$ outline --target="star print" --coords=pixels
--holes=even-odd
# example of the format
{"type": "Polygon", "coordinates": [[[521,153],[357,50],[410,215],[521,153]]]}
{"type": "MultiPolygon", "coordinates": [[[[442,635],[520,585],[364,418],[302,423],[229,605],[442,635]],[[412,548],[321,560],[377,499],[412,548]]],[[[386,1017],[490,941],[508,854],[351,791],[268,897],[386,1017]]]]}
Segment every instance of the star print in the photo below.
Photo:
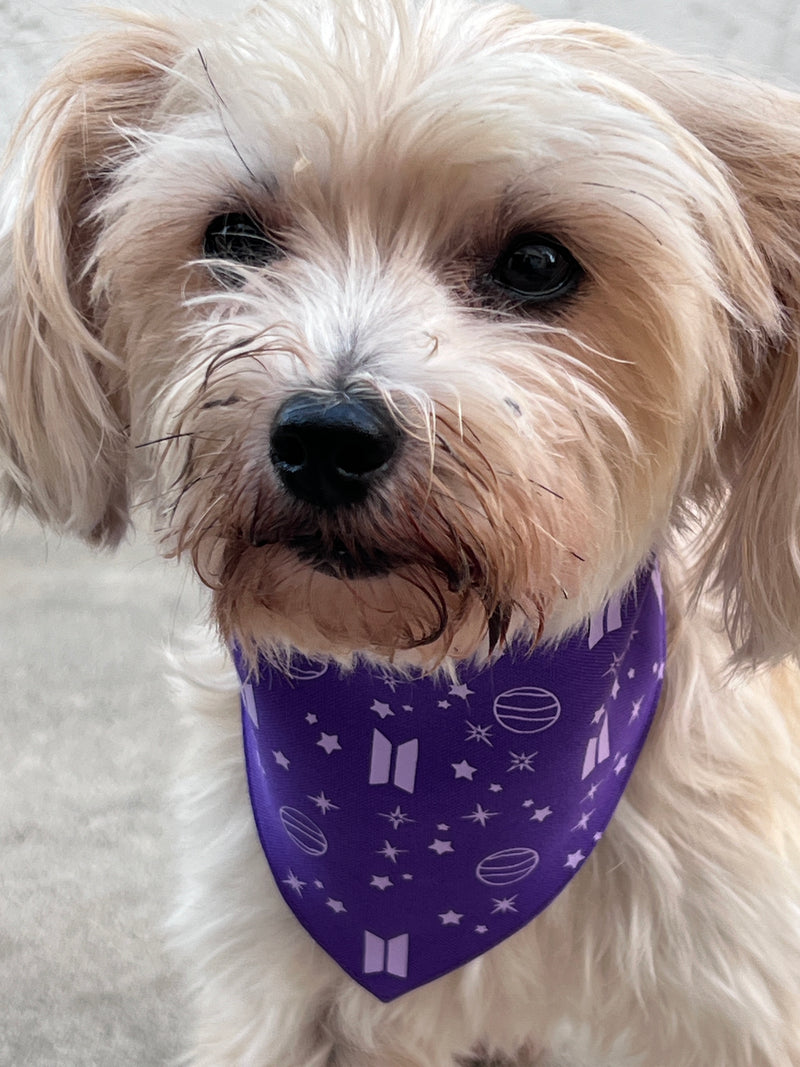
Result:
{"type": "Polygon", "coordinates": [[[439,915],[443,925],[459,925],[462,918],[463,918],[463,914],[458,914],[451,909],[447,912],[439,915]]]}
{"type": "Polygon", "coordinates": [[[318,796],[307,795],[309,800],[310,798],[321,813],[326,814],[332,810],[340,810],[338,806],[334,804],[325,796],[324,791],[321,791],[318,796]]]}
{"type": "Polygon", "coordinates": [[[406,712],[411,712],[413,711],[413,707],[412,705],[404,704],[406,705],[402,705],[403,710],[408,711],[406,712]]]}
{"type": "Polygon", "coordinates": [[[413,879],[413,875],[409,873],[404,873],[402,876],[403,880],[409,881],[413,879]]]}
{"type": "Polygon", "coordinates": [[[620,691],[620,687],[618,682],[615,677],[612,687],[611,691],[612,699],[616,699],[620,691]]]}
{"type": "Polygon", "coordinates": [[[575,870],[585,858],[583,851],[579,850],[568,855],[567,860],[564,866],[575,870]]]}
{"type": "Polygon", "coordinates": [[[388,888],[393,886],[393,883],[388,876],[372,876],[370,886],[381,890],[385,890],[388,888]]]}
{"type": "Polygon", "coordinates": [[[316,744],[324,749],[328,755],[337,750],[342,750],[338,740],[338,735],[330,735],[322,732],[320,738],[316,744]]]}
{"type": "Polygon", "coordinates": [[[450,827],[449,826],[448,824],[440,823],[441,824],[437,824],[437,830],[442,831],[448,831],[450,827]]]}
{"type": "Polygon", "coordinates": [[[596,843],[600,841],[603,835],[602,832],[598,832],[593,835],[593,841],[596,843]]]}
{"type": "Polygon", "coordinates": [[[376,712],[383,720],[388,716],[393,716],[394,714],[388,704],[380,702],[376,699],[371,706],[370,710],[376,712]]]}
{"type": "Polygon", "coordinates": [[[644,698],[643,697],[633,703],[629,722],[633,722],[634,720],[638,720],[640,713],[641,708],[644,698]]]}
{"type": "Polygon", "coordinates": [[[332,909],[335,913],[340,914],[346,912],[346,908],[344,906],[342,901],[331,899],[333,898],[328,898],[326,905],[332,909]]]}
{"type": "Polygon", "coordinates": [[[308,713],[305,717],[305,721],[311,725],[315,725],[318,721],[318,717],[312,713],[308,713]]]}
{"type": "Polygon", "coordinates": [[[390,860],[396,864],[397,860],[397,856],[401,853],[409,851],[399,849],[393,846],[386,840],[382,849],[377,851],[377,854],[381,855],[390,860]]]}
{"type": "Polygon", "coordinates": [[[398,804],[392,813],[377,813],[382,817],[389,819],[392,823],[393,829],[397,830],[399,826],[416,821],[408,816],[407,814],[402,812],[400,807],[398,804]]]}
{"type": "Polygon", "coordinates": [[[429,850],[433,850],[440,856],[446,853],[453,853],[454,851],[451,841],[443,841],[437,838],[428,846],[429,850]]]}
{"type": "Polygon", "coordinates": [[[619,774],[626,769],[627,763],[627,755],[622,755],[617,761],[614,767],[615,774],[619,774]]]}
{"type": "Polygon", "coordinates": [[[496,793],[501,792],[503,789],[502,785],[496,783],[492,783],[489,787],[489,791],[496,793]]]}
{"type": "Polygon", "coordinates": [[[315,888],[320,889],[318,890],[324,889],[324,884],[320,881],[317,879],[318,880],[314,880],[313,884],[315,888]]]}
{"type": "Polygon", "coordinates": [[[534,772],[532,761],[539,752],[535,752],[529,755],[523,753],[517,754],[510,752],[512,759],[511,765],[508,769],[509,772],[516,770],[534,772]]]}
{"type": "Polygon", "coordinates": [[[474,691],[470,690],[466,684],[462,682],[462,684],[452,686],[449,691],[449,695],[457,696],[466,701],[469,695],[474,695],[474,691]]]}
{"type": "Polygon", "coordinates": [[[462,760],[460,763],[451,765],[455,771],[455,779],[463,778],[468,780],[471,782],[477,769],[469,764],[466,760],[462,760]]]}
{"type": "Polygon", "coordinates": [[[628,679],[632,679],[635,677],[635,673],[636,673],[634,668],[630,668],[627,673],[627,675],[628,679]]]}
{"type": "Polygon", "coordinates": [[[573,831],[580,829],[581,830],[588,830],[588,822],[592,814],[594,814],[594,810],[587,813],[583,813],[580,819],[576,825],[572,827],[573,831]]]}
{"type": "Polygon", "coordinates": [[[276,763],[288,771],[290,765],[290,761],[288,759],[281,751],[277,751],[273,750],[273,754],[276,763]]]}
{"type": "Polygon", "coordinates": [[[536,809],[531,817],[530,821],[543,822],[546,818],[552,814],[552,809],[548,806],[542,809],[536,809]]]}
{"type": "Polygon", "coordinates": [[[461,817],[480,824],[484,828],[488,819],[495,816],[500,813],[485,810],[480,803],[477,802],[475,812],[461,817]]]}
{"type": "Polygon", "coordinates": [[[302,896],[302,889],[307,883],[301,881],[290,869],[287,878],[283,880],[283,884],[287,884],[292,889],[297,892],[299,896],[302,896]]]}
{"type": "Polygon", "coordinates": [[[535,803],[533,799],[528,799],[521,804],[525,808],[529,808],[533,807],[535,803]]]}
{"type": "Polygon", "coordinates": [[[600,723],[606,714],[606,710],[604,704],[596,711],[592,720],[592,724],[595,725],[600,723]]]}
{"type": "Polygon", "coordinates": [[[599,783],[594,783],[590,788],[587,794],[582,802],[588,801],[593,801],[600,787],[599,783]]]}
{"type": "Polygon", "coordinates": [[[492,726],[490,725],[483,726],[474,724],[469,721],[465,722],[469,729],[466,738],[467,742],[472,740],[486,743],[489,747],[493,747],[490,737],[492,726]]]}
{"type": "Polygon", "coordinates": [[[452,705],[446,700],[441,700],[437,702],[437,707],[443,709],[447,709],[452,705]]]}
{"type": "Polygon", "coordinates": [[[475,927],[475,932],[481,934],[487,933],[488,927],[482,924],[475,927]]]}
{"type": "Polygon", "coordinates": [[[515,903],[518,893],[512,896],[507,898],[497,899],[492,898],[492,902],[494,906],[492,910],[492,914],[503,914],[517,911],[515,903]]]}

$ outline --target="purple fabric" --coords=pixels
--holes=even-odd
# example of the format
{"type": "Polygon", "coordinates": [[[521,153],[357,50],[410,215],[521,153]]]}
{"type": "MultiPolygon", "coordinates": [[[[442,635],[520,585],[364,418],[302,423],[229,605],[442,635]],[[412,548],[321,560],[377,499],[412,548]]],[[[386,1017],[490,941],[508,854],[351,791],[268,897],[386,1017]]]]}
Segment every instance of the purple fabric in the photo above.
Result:
{"type": "Polygon", "coordinates": [[[554,649],[504,655],[484,670],[465,667],[456,682],[439,677],[404,680],[385,672],[360,666],[351,673],[300,658],[293,661],[290,676],[263,665],[258,682],[251,680],[238,654],[248,781],[257,829],[279,890],[304,927],[353,979],[387,1002],[468,962],[520,929],[547,906],[581,868],[610,821],[647,735],[662,687],[665,659],[663,598],[658,567],[645,570],[627,595],[613,597],[583,631],[554,649]]]}

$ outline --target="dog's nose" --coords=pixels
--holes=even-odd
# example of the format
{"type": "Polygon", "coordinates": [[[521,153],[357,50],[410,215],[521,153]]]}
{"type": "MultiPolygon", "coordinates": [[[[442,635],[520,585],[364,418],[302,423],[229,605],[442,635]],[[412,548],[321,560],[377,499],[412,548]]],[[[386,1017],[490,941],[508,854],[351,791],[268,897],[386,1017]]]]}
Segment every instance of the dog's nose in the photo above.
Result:
{"type": "Polygon", "coordinates": [[[379,398],[361,399],[342,393],[334,395],[299,393],[287,400],[278,411],[271,431],[270,456],[273,466],[287,490],[297,498],[328,510],[363,502],[372,487],[384,474],[400,443],[400,432],[386,405],[379,398]]]}

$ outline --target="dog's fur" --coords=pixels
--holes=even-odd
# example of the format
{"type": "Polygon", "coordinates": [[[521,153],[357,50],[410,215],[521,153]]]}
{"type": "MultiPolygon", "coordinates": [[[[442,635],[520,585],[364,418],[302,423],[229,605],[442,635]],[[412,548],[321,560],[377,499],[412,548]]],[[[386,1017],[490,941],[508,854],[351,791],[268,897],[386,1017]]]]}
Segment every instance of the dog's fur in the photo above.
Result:
{"type": "Polygon", "coordinates": [[[386,1006],[358,987],[300,929],[272,886],[252,825],[242,767],[236,683],[224,651],[202,654],[185,686],[193,740],[181,787],[185,845],[176,929],[192,975],[198,1021],[191,1062],[210,1067],[441,1067],[480,1054],[529,1063],[665,1067],[798,1067],[800,1059],[800,697],[793,659],[800,639],[800,97],[687,61],[610,28],[537,20],[512,6],[471,7],[460,0],[271,0],[230,25],[133,17],[84,45],[52,73],[20,127],[8,179],[0,281],[0,441],[7,498],[59,529],[111,546],[126,533],[131,495],[152,510],[164,554],[188,556],[212,592],[214,618],[223,636],[278,659],[289,646],[346,659],[355,651],[434,669],[518,635],[552,641],[584,620],[655,548],[662,557],[669,612],[667,683],[655,727],[608,833],[564,893],[525,930],[466,967],[386,1006]],[[269,463],[269,431],[277,409],[299,389],[322,397],[342,392],[384,401],[405,442],[398,460],[361,506],[323,511],[289,497],[269,463]],[[540,309],[521,307],[492,284],[491,263],[519,231],[547,232],[566,245],[585,271],[575,292],[540,309]],[[203,258],[203,234],[213,216],[240,210],[260,218],[283,252],[263,267],[222,266],[203,258]],[[326,568],[296,549],[310,537],[326,568]]]}

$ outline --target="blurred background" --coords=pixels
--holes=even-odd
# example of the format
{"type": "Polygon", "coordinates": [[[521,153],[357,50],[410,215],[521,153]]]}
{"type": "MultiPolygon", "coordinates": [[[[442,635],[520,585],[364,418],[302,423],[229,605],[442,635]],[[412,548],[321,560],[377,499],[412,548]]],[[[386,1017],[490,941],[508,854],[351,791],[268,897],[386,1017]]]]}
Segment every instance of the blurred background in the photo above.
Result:
{"type": "MultiPolygon", "coordinates": [[[[162,926],[170,898],[171,838],[168,794],[173,757],[181,737],[162,674],[162,646],[203,608],[200,594],[177,568],[157,560],[142,536],[111,557],[44,534],[30,519],[0,526],[0,891],[0,1067],[147,1067],[167,1064],[180,1050],[185,1017],[180,981],[166,952],[162,926]]],[[[633,0],[541,0],[527,5],[545,17],[570,17],[606,22],[642,33],[679,50],[717,56],[736,66],[787,84],[800,84],[800,0],[663,0],[655,5],[633,0]]],[[[5,79],[0,101],[0,135],[4,140],[31,89],[72,39],[97,24],[97,16],[73,3],[0,0],[0,59],[5,79]]],[[[231,0],[193,0],[187,11],[222,15],[232,7],[231,0]]],[[[138,5],[149,10],[173,10],[178,6],[149,1],[138,5]]]]}

